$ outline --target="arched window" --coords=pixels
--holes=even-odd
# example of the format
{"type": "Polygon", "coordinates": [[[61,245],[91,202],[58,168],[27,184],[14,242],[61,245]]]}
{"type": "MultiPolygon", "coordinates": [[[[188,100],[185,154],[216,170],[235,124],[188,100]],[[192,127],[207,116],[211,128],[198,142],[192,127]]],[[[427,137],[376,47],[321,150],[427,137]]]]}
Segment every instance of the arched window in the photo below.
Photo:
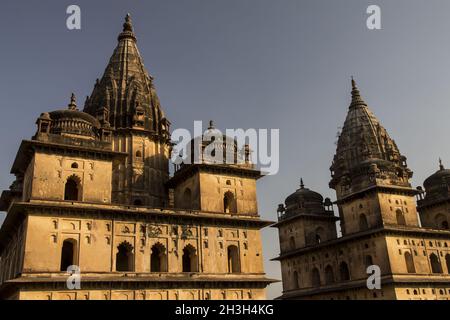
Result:
{"type": "Polygon", "coordinates": [[[158,244],[153,245],[151,249],[151,272],[167,272],[168,268],[167,267],[167,258],[165,246],[160,243],[156,243],[158,244]]]}
{"type": "Polygon", "coordinates": [[[416,272],[414,263],[412,255],[408,252],[405,252],[404,255],[405,262],[408,274],[409,273],[414,273],[416,272]]]}
{"type": "Polygon", "coordinates": [[[321,283],[319,270],[317,268],[313,268],[312,270],[311,277],[312,285],[313,287],[317,287],[320,286],[321,283]]]}
{"type": "Polygon", "coordinates": [[[141,158],[142,156],[142,152],[139,150],[137,150],[135,154],[136,158],[141,158]]]}
{"type": "Polygon", "coordinates": [[[450,274],[450,254],[446,254],[445,258],[446,262],[447,269],[447,273],[450,274]]]}
{"type": "Polygon", "coordinates": [[[77,264],[76,259],[76,247],[77,241],[74,239],[67,239],[63,241],[63,243],[61,253],[61,257],[60,270],[63,271],[67,271],[67,268],[72,265],[76,265],[77,264]]]}
{"type": "Polygon", "coordinates": [[[341,261],[339,270],[340,272],[340,278],[342,281],[346,281],[350,280],[350,274],[348,266],[346,262],[342,262],[341,261]]]}
{"type": "Polygon", "coordinates": [[[228,191],[224,194],[223,201],[224,213],[235,213],[237,212],[236,205],[236,201],[233,193],[229,191],[228,191]]]}
{"type": "Polygon", "coordinates": [[[298,289],[299,287],[299,279],[298,272],[296,271],[294,271],[293,276],[293,289],[298,289]]]}
{"type": "Polygon", "coordinates": [[[116,271],[130,272],[134,271],[134,259],[133,246],[129,243],[127,241],[123,241],[117,248],[118,250],[116,256],[116,271]]]}
{"type": "Polygon", "coordinates": [[[69,177],[68,176],[65,186],[64,196],[64,200],[68,200],[79,201],[80,199],[80,180],[77,176],[73,175],[69,177]]]}
{"type": "Polygon", "coordinates": [[[368,229],[369,228],[367,218],[365,214],[361,214],[359,217],[359,227],[360,231],[364,231],[368,229]]]}
{"type": "Polygon", "coordinates": [[[292,249],[293,251],[296,247],[295,239],[294,236],[291,236],[289,242],[291,251],[292,249]]]}
{"type": "Polygon", "coordinates": [[[228,265],[228,272],[231,273],[239,273],[240,271],[240,266],[239,251],[236,245],[231,245],[227,247],[228,265]]]}
{"type": "Polygon", "coordinates": [[[406,225],[405,217],[404,216],[403,212],[399,209],[397,209],[396,212],[396,216],[397,224],[400,225],[406,225]]]}
{"type": "Polygon", "coordinates": [[[191,206],[192,198],[191,199],[192,195],[191,189],[187,188],[184,190],[182,204],[182,208],[187,209],[191,209],[192,205],[191,206]]]}
{"type": "Polygon", "coordinates": [[[333,269],[329,264],[325,269],[325,283],[328,284],[333,284],[335,281],[334,276],[333,269]]]}
{"type": "Polygon", "coordinates": [[[317,229],[316,227],[315,234],[314,238],[315,244],[319,244],[321,243],[323,238],[322,236],[324,233],[324,229],[320,227],[318,227],[317,229]]]}
{"type": "Polygon", "coordinates": [[[442,273],[442,267],[437,255],[433,253],[430,256],[430,260],[432,271],[432,273],[442,273]]]}
{"type": "Polygon", "coordinates": [[[321,238],[320,234],[316,233],[315,238],[315,240],[316,244],[320,244],[321,242],[321,238]]]}
{"type": "Polygon", "coordinates": [[[189,244],[183,249],[182,264],[182,272],[197,272],[198,268],[197,267],[197,259],[196,250],[193,246],[189,244]]]}
{"type": "Polygon", "coordinates": [[[366,270],[369,266],[373,265],[373,260],[371,255],[366,255],[364,261],[365,259],[365,264],[366,270]]]}
{"type": "Polygon", "coordinates": [[[76,168],[74,169],[78,168],[78,163],[74,162],[71,164],[71,168],[76,168]]]}

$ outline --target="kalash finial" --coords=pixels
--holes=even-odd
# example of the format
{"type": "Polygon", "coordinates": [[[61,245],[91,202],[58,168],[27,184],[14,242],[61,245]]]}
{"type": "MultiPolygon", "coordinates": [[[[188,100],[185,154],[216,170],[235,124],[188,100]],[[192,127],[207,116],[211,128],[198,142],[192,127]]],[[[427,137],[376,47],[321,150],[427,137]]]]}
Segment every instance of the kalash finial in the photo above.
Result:
{"type": "Polygon", "coordinates": [[[214,129],[215,129],[214,125],[214,121],[212,120],[210,120],[209,123],[209,127],[208,128],[209,130],[214,129]]]}
{"type": "Polygon", "coordinates": [[[125,17],[125,21],[123,25],[123,31],[119,34],[118,39],[119,41],[123,39],[132,39],[136,42],[136,38],[133,31],[133,28],[130,14],[128,12],[127,15],[125,17]]]}
{"type": "Polygon", "coordinates": [[[353,90],[357,89],[356,83],[352,74],[351,79],[352,88],[353,90]]]}
{"type": "Polygon", "coordinates": [[[125,23],[123,25],[123,31],[128,31],[133,32],[133,29],[131,20],[131,16],[128,12],[127,15],[125,17],[125,23]]]}
{"type": "Polygon", "coordinates": [[[70,102],[68,106],[68,109],[71,110],[77,110],[76,99],[75,95],[73,92],[71,95],[70,102]]]}
{"type": "Polygon", "coordinates": [[[357,86],[353,76],[351,76],[351,81],[352,89],[351,93],[352,99],[350,106],[351,107],[364,105],[367,106],[367,105],[360,95],[360,92],[357,86]]]}
{"type": "Polygon", "coordinates": [[[440,170],[444,170],[445,169],[442,163],[442,159],[440,157],[439,159],[439,166],[440,170]]]}
{"type": "Polygon", "coordinates": [[[302,178],[300,178],[300,188],[303,189],[304,189],[304,183],[302,178]]]}

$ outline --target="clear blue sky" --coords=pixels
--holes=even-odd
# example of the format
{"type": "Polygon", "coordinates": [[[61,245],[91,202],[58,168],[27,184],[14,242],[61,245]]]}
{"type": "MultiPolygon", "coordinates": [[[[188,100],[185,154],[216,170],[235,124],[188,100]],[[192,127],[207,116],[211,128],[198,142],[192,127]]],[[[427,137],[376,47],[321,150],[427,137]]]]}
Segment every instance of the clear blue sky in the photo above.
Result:
{"type": "MultiPolygon", "coordinates": [[[[114,47],[125,14],[130,11],[138,38],[138,44],[146,66],[154,77],[160,100],[174,127],[192,128],[194,120],[214,119],[219,128],[279,128],[281,140],[281,167],[278,175],[264,178],[258,184],[260,214],[266,219],[276,219],[276,205],[297,188],[299,177],[303,176],[307,186],[333,198],[335,194],[327,188],[330,175],[329,168],[335,149],[336,132],[343,123],[349,102],[350,76],[354,74],[365,99],[407,157],[410,168],[415,172],[413,184],[418,185],[437,168],[438,156],[450,167],[450,149],[448,145],[450,110],[450,2],[443,0],[418,1],[408,0],[385,1],[343,0],[256,0],[68,1],[2,1],[0,5],[0,98],[2,115],[0,119],[0,187],[7,188],[13,179],[8,173],[21,139],[30,138],[35,132],[34,122],[41,112],[66,107],[71,91],[75,92],[81,104],[92,89],[95,79],[101,76],[114,47]],[[77,3],[82,9],[82,31],[70,31],[65,28],[66,6],[77,3]],[[382,15],[382,30],[372,32],[366,28],[366,9],[369,4],[379,4],[382,15]]],[[[268,229],[263,232],[266,269],[270,276],[280,278],[278,263],[267,261],[279,253],[277,232],[268,229]]],[[[269,290],[270,299],[280,293],[280,286],[274,285],[269,290]]]]}

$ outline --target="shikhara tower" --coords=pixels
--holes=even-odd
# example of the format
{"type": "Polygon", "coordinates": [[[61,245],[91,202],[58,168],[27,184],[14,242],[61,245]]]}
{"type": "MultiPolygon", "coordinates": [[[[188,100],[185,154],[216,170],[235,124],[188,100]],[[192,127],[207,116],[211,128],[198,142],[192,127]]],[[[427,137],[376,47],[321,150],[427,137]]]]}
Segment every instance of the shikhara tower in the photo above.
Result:
{"type": "Polygon", "coordinates": [[[302,186],[279,206],[278,224],[281,253],[276,259],[281,262],[283,285],[282,299],[448,299],[450,295],[450,233],[449,228],[450,170],[445,170],[442,163],[439,170],[425,181],[425,193],[422,188],[413,189],[409,181],[413,174],[394,141],[371,111],[361,96],[354,80],[352,79],[351,101],[343,127],[338,139],[336,152],[331,167],[331,180],[329,184],[336,192],[337,218],[333,213],[333,207],[330,199],[323,200],[321,195],[302,186]],[[381,273],[381,289],[369,290],[367,286],[367,266],[379,265],[381,273]],[[340,222],[341,237],[337,237],[335,220],[340,222]],[[422,224],[420,224],[416,205],[418,205],[422,224]]]}
{"type": "MultiPolygon", "coordinates": [[[[80,112],[73,94],[67,108],[41,114],[37,121],[37,131],[31,140],[23,140],[11,169],[16,178],[9,190],[4,191],[0,199],[0,208],[8,213],[0,231],[0,298],[15,299],[265,299],[265,287],[273,281],[265,277],[259,229],[271,223],[261,220],[258,214],[256,194],[256,180],[262,175],[249,161],[242,164],[209,163],[206,158],[200,163],[178,167],[173,176],[169,176],[169,155],[171,147],[169,122],[164,115],[151,77],[145,69],[137,47],[131,20],[128,14],[117,46],[101,79],[97,81],[91,95],[86,99],[84,110],[80,112]],[[67,267],[77,264],[81,271],[81,290],[67,288],[67,267]]],[[[218,149],[238,153],[233,141],[226,137],[215,142],[218,149]]]]}

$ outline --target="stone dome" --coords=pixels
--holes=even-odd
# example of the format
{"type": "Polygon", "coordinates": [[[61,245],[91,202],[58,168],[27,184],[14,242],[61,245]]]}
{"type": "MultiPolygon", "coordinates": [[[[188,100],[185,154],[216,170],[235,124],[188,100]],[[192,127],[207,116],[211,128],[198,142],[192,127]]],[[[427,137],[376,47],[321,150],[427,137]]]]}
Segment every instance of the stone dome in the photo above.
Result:
{"type": "Polygon", "coordinates": [[[193,164],[196,156],[195,149],[198,148],[198,154],[201,158],[201,163],[216,163],[215,154],[220,151],[223,155],[223,164],[229,164],[231,163],[226,163],[227,159],[234,159],[232,164],[245,165],[250,165],[249,157],[250,151],[248,145],[244,145],[244,150],[239,150],[238,144],[235,139],[224,134],[214,127],[213,121],[210,121],[208,129],[200,136],[192,138],[190,142],[191,158],[193,164]],[[213,150],[214,150],[210,158],[208,155],[213,150]]]}
{"type": "Polygon", "coordinates": [[[286,211],[289,212],[295,211],[299,211],[307,213],[317,213],[324,212],[324,201],[323,196],[319,193],[309,189],[305,187],[302,179],[301,178],[300,188],[290,195],[285,199],[286,211]]]}
{"type": "Polygon", "coordinates": [[[439,170],[430,176],[424,181],[424,185],[426,193],[426,199],[436,198],[440,196],[444,196],[449,194],[450,178],[450,169],[445,169],[440,160],[439,170]]]}
{"type": "MultiPolygon", "coordinates": [[[[75,103],[75,98],[72,93],[71,101],[67,109],[61,110],[56,110],[48,113],[48,117],[51,119],[50,133],[63,135],[66,134],[84,137],[93,139],[97,137],[97,131],[100,127],[100,124],[98,120],[89,114],[78,110],[75,103]]],[[[40,118],[44,116],[42,114],[40,118]]]]}

